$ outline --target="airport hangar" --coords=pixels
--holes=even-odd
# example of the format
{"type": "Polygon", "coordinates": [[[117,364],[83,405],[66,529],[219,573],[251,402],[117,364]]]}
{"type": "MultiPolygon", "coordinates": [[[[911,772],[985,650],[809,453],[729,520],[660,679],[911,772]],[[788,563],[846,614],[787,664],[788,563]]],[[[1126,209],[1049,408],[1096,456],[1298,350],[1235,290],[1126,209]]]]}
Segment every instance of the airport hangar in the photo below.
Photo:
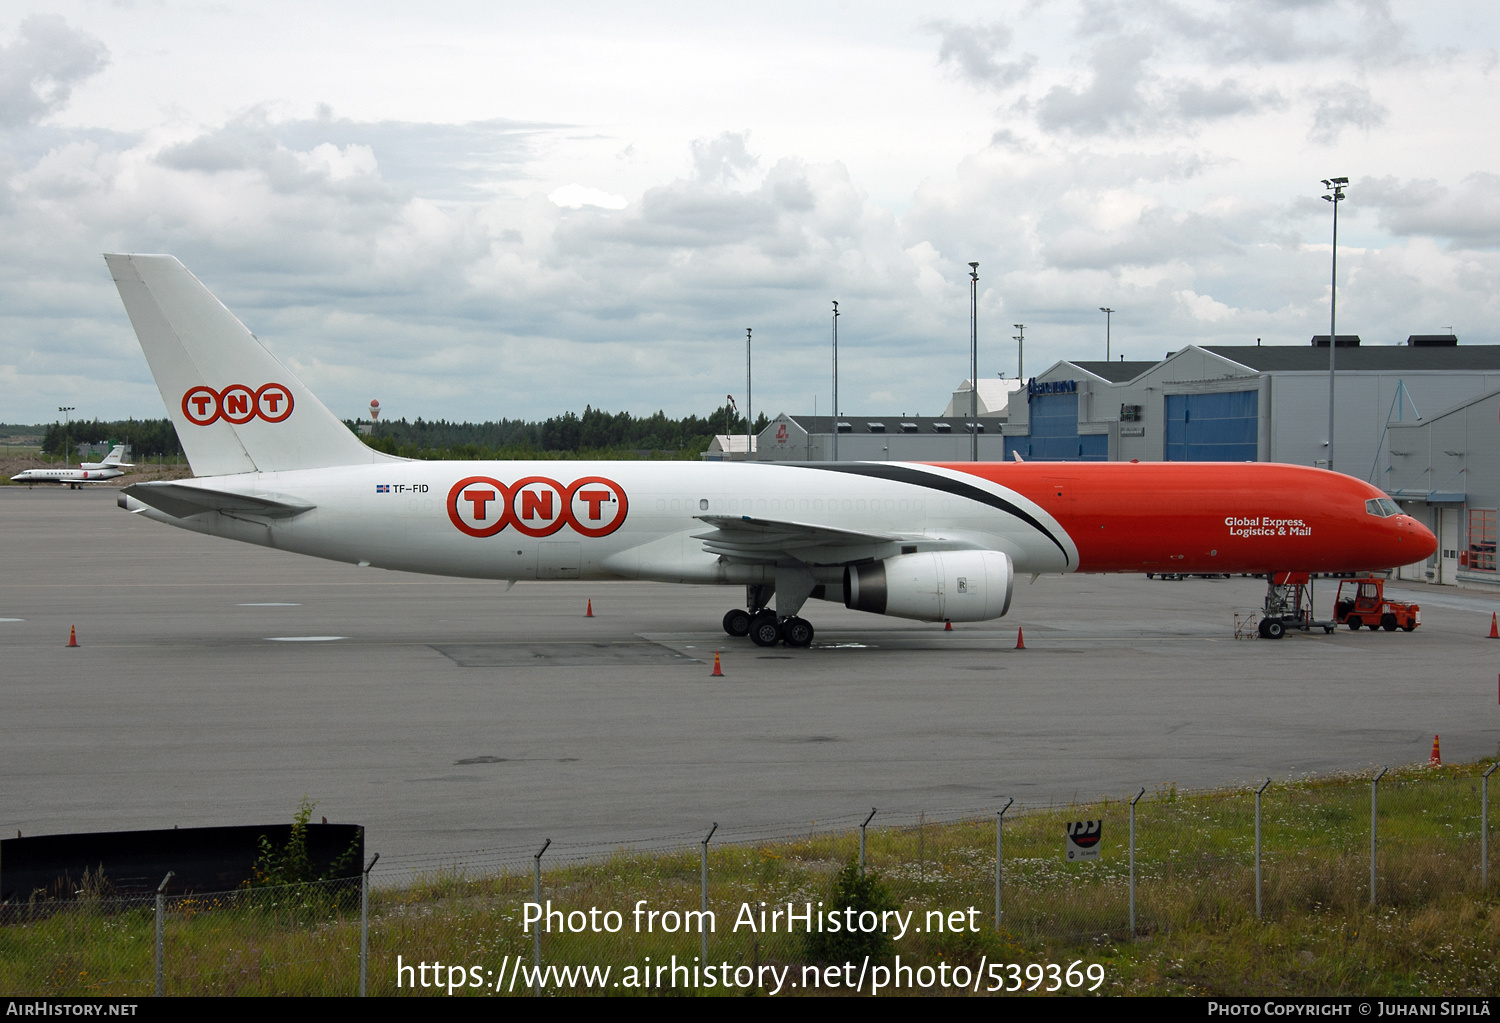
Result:
{"type": "MultiPolygon", "coordinates": [[[[968,416],[968,381],[961,385],[943,416],[837,416],[839,460],[961,461],[970,458],[969,422],[978,423],[980,460],[1082,460],[1265,461],[1326,466],[1328,414],[1328,340],[1325,334],[1306,346],[1189,346],[1158,361],[1059,361],[1024,385],[1026,399],[1000,403],[1017,381],[980,380],[978,418],[968,416]]],[[[1500,512],[1500,346],[1463,346],[1451,335],[1413,335],[1402,345],[1361,345],[1359,336],[1339,335],[1336,355],[1335,467],[1379,486],[1440,539],[1439,551],[1431,560],[1399,569],[1400,579],[1481,588],[1500,586],[1496,553],[1500,512]]],[[[835,417],[781,414],[756,437],[756,458],[771,460],[831,460],[835,417]]]]}

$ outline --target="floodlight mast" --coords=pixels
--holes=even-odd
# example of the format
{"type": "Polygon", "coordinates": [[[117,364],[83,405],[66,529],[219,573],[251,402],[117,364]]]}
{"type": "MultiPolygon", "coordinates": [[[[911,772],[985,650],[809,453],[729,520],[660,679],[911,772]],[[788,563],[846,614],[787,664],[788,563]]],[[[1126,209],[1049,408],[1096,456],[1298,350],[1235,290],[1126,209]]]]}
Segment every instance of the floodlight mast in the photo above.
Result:
{"type": "Polygon", "coordinates": [[[970,262],[971,320],[971,387],[969,432],[971,440],[971,461],[978,462],[978,426],[977,363],[977,286],[978,276],[977,272],[978,262],[970,262]]]}
{"type": "Polygon", "coordinates": [[[63,446],[65,457],[65,467],[70,467],[69,434],[69,413],[77,408],[68,405],[67,407],[59,406],[58,411],[64,414],[65,420],[64,427],[64,437],[63,446]]]}
{"type": "Polygon", "coordinates": [[[1025,324],[1013,324],[1019,333],[1012,338],[1018,342],[1018,370],[1017,379],[1020,380],[1024,379],[1024,334],[1025,324]]]}
{"type": "Polygon", "coordinates": [[[1111,322],[1112,314],[1115,310],[1105,307],[1099,307],[1100,311],[1106,313],[1106,362],[1110,361],[1111,357],[1111,322]]]}
{"type": "Polygon", "coordinates": [[[1329,371],[1328,450],[1326,466],[1331,472],[1334,468],[1335,386],[1336,352],[1337,345],[1336,320],[1337,242],[1338,203],[1345,199],[1344,189],[1348,184],[1348,177],[1336,177],[1329,179],[1323,179],[1322,183],[1327,192],[1322,198],[1333,205],[1333,222],[1330,297],[1329,371]]]}
{"type": "Polygon", "coordinates": [[[831,460],[838,462],[838,427],[839,413],[838,390],[838,332],[839,304],[836,300],[831,303],[833,307],[832,320],[832,403],[833,426],[831,444],[831,460]]]}
{"type": "Polygon", "coordinates": [[[753,409],[751,383],[751,328],[746,327],[747,382],[747,446],[746,461],[752,460],[753,448],[753,409]]]}

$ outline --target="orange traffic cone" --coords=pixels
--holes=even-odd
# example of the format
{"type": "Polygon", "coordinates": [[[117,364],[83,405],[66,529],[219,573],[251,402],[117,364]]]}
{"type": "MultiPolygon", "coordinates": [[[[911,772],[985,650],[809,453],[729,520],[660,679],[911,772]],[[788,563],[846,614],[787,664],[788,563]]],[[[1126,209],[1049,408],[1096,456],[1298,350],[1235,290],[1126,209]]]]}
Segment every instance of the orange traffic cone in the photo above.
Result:
{"type": "Polygon", "coordinates": [[[588,603],[585,617],[589,617],[590,618],[594,616],[592,610],[592,604],[591,597],[588,601],[588,603]]]}
{"type": "Polygon", "coordinates": [[[716,650],[715,655],[713,669],[711,673],[711,677],[723,677],[720,659],[720,652],[716,650]]]}
{"type": "Polygon", "coordinates": [[[944,631],[953,631],[952,628],[951,620],[945,620],[944,631]]]}
{"type": "Polygon", "coordinates": [[[79,647],[76,637],[76,626],[70,626],[70,638],[67,647],[79,647]]]}
{"type": "Polygon", "coordinates": [[[1441,761],[1439,745],[1439,736],[1435,735],[1429,762],[1429,766],[1441,766],[1441,761]]]}
{"type": "Polygon", "coordinates": [[[1015,649],[1021,650],[1026,649],[1024,642],[1023,631],[1019,626],[1018,631],[1017,641],[1015,649]]]}
{"type": "Polygon", "coordinates": [[[1497,614],[1492,611],[1492,620],[1491,629],[1488,638],[1500,639],[1500,620],[1497,620],[1497,614]]]}

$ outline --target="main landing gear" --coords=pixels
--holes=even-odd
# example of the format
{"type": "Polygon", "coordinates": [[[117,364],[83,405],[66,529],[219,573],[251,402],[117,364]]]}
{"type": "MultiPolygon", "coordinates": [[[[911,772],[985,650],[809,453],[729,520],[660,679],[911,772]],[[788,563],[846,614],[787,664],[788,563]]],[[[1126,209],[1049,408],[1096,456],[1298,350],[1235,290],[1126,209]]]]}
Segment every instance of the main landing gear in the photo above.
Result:
{"type": "Polygon", "coordinates": [[[728,635],[736,637],[748,636],[758,646],[771,647],[783,642],[788,646],[804,648],[810,646],[814,636],[814,628],[807,620],[796,616],[779,617],[770,608],[761,608],[754,612],[737,609],[729,611],[723,618],[723,628],[728,635]]]}

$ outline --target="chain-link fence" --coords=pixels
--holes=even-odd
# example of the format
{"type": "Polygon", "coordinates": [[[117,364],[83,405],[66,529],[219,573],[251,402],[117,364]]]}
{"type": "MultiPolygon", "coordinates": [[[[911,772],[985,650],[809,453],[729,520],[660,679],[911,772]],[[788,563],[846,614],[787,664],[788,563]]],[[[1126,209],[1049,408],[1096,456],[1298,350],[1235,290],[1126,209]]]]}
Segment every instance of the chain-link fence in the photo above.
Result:
{"type": "Polygon", "coordinates": [[[112,896],[82,889],[74,900],[31,901],[0,906],[0,966],[4,971],[6,993],[71,996],[234,995],[358,994],[361,881],[345,879],[197,894],[112,896]]]}
{"type": "Polygon", "coordinates": [[[867,991],[898,968],[964,970],[977,979],[987,964],[1015,961],[1018,949],[1037,942],[1120,942],[1190,927],[1226,929],[1308,913],[1355,914],[1371,905],[1408,910],[1486,896],[1498,862],[1488,835],[1487,775],[1470,766],[1284,783],[1200,794],[1165,785],[1089,804],[1008,806],[940,814],[869,811],[792,828],[706,827],[699,833],[668,836],[649,851],[552,846],[387,864],[373,890],[365,878],[173,896],[114,896],[103,878],[84,878],[73,897],[0,905],[0,988],[9,995],[267,994],[652,993],[776,991],[784,985],[867,991]]]}

